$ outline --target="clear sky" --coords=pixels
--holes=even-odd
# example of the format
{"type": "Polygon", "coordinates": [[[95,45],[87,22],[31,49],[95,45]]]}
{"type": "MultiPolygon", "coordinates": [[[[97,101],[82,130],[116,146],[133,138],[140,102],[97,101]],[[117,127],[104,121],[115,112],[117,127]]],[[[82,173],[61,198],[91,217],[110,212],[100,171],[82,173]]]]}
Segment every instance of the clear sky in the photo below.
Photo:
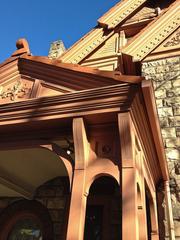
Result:
{"type": "Polygon", "coordinates": [[[0,35],[0,62],[9,57],[16,48],[15,45],[17,39],[22,38],[26,38],[29,43],[31,51],[33,55],[41,55],[43,56],[48,54],[50,43],[59,39],[63,40],[64,44],[68,48],[81,37],[97,24],[97,19],[111,7],[115,5],[120,0],[85,0],[87,1],[79,0],[9,0],[3,0],[0,4],[0,20],[1,24],[0,35]]]}

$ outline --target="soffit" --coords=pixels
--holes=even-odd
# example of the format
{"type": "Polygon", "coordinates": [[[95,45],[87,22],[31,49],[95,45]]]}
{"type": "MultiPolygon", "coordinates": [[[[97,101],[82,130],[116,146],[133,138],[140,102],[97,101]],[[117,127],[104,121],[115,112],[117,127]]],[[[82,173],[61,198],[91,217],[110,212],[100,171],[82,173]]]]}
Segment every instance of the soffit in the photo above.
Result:
{"type": "Polygon", "coordinates": [[[29,198],[33,196],[35,190],[40,186],[46,182],[57,177],[62,176],[67,176],[67,172],[63,163],[61,159],[54,153],[42,148],[31,148],[27,149],[15,150],[0,151],[0,176],[1,174],[0,181],[0,196],[6,197],[23,196],[29,198]]]}
{"type": "Polygon", "coordinates": [[[169,8],[160,14],[160,16],[152,22],[144,29],[138,34],[129,41],[128,45],[125,46],[122,50],[123,53],[133,56],[133,61],[141,61],[156,48],[175,31],[179,28],[180,24],[180,19],[179,15],[180,7],[180,1],[176,0],[169,8]]]}

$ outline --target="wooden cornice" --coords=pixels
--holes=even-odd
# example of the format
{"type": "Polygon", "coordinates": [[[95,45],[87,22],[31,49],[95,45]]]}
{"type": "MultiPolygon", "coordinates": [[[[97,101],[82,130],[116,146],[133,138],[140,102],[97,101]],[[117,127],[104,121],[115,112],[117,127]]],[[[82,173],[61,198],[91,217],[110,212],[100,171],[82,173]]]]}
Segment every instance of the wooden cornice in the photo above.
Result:
{"type": "Polygon", "coordinates": [[[130,40],[129,44],[125,46],[122,50],[123,53],[133,56],[133,61],[141,61],[150,53],[157,47],[169,36],[180,26],[180,19],[179,15],[180,9],[180,1],[176,0],[173,4],[158,17],[152,22],[144,29],[138,34],[130,40]]]}
{"type": "Polygon", "coordinates": [[[169,175],[166,157],[165,154],[163,142],[161,133],[159,121],[158,116],[157,109],[155,101],[154,91],[153,89],[152,82],[147,80],[142,82],[142,90],[144,98],[145,106],[146,104],[147,113],[151,130],[153,137],[154,142],[161,169],[162,175],[164,180],[169,180],[169,175]]]}
{"type": "Polygon", "coordinates": [[[62,119],[101,113],[107,113],[118,112],[122,110],[127,110],[130,106],[131,102],[139,87],[137,86],[140,84],[129,84],[126,83],[117,85],[98,88],[60,95],[35,99],[31,99],[24,101],[5,104],[0,105],[0,128],[4,126],[13,125],[17,125],[21,123],[30,123],[35,122],[40,123],[41,121],[48,120],[49,122],[52,120],[59,119],[58,122],[62,119]]]}
{"type": "MultiPolygon", "coordinates": [[[[95,79],[99,80],[99,84],[104,81],[104,84],[106,80],[108,84],[112,84],[116,82],[137,83],[142,81],[143,77],[138,76],[124,75],[117,71],[104,71],[97,69],[89,67],[78,65],[79,64],[64,63],[60,61],[56,60],[50,60],[49,58],[43,57],[24,56],[20,59],[24,60],[28,60],[29,64],[31,62],[35,67],[35,62],[42,64],[46,64],[46,68],[48,67],[57,71],[61,71],[62,75],[64,71],[64,73],[69,73],[69,77],[72,73],[71,78],[75,78],[75,74],[80,77],[81,75],[84,79],[85,77],[90,79],[94,76],[95,79]]],[[[45,65],[41,65],[42,68],[45,68],[45,65]]],[[[39,67],[39,71],[40,69],[40,65],[36,65],[39,67]]],[[[43,75],[44,73],[44,71],[43,71],[43,75]]],[[[44,69],[43,69],[42,70],[46,70],[44,69]]]]}
{"type": "Polygon", "coordinates": [[[52,60],[46,57],[31,56],[23,54],[17,58],[7,61],[0,66],[0,84],[11,79],[15,77],[27,76],[33,79],[38,79],[43,81],[46,83],[54,84],[76,91],[94,88],[95,87],[101,87],[123,83],[137,83],[142,81],[143,77],[123,75],[117,71],[103,71],[96,69],[75,64],[63,63],[58,60],[52,60]]]}

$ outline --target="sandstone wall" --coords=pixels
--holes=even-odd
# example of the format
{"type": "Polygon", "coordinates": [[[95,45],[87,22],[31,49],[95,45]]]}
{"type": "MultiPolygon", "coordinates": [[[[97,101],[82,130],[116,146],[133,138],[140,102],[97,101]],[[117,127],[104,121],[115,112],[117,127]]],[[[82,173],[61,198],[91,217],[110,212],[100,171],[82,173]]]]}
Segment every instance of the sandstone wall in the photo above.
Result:
{"type": "MultiPolygon", "coordinates": [[[[142,66],[142,72],[146,79],[150,79],[153,80],[154,87],[158,112],[164,143],[166,154],[168,162],[171,179],[171,188],[174,220],[176,232],[176,239],[180,239],[180,57],[178,56],[154,61],[144,62],[142,66]]],[[[167,240],[168,237],[166,233],[167,240]]]]}

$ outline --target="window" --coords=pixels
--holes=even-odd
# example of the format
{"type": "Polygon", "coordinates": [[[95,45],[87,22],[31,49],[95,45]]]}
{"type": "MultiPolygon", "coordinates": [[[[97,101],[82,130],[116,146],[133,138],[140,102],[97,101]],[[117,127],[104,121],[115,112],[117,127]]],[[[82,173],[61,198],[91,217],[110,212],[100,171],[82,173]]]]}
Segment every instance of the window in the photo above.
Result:
{"type": "Polygon", "coordinates": [[[17,221],[10,232],[9,237],[8,235],[8,240],[42,240],[42,232],[40,224],[37,222],[35,221],[37,220],[29,217],[25,217],[27,218],[23,218],[17,221]]]}
{"type": "Polygon", "coordinates": [[[53,231],[53,227],[50,215],[47,208],[40,203],[34,200],[20,200],[15,202],[10,205],[4,210],[0,216],[0,240],[54,240],[53,231]]]}

